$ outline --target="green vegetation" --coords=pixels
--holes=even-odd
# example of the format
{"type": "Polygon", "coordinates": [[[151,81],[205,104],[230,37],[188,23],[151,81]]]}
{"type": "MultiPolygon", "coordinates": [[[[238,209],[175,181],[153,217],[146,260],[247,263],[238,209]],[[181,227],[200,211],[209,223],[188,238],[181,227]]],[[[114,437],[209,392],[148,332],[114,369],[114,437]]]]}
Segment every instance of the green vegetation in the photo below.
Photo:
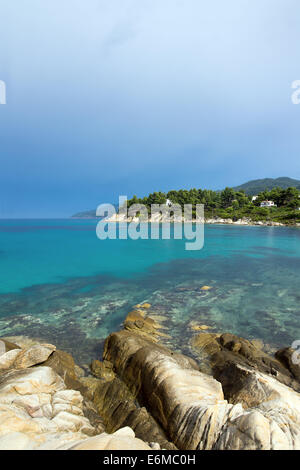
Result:
{"type": "Polygon", "coordinates": [[[159,192],[155,192],[144,198],[138,198],[135,196],[128,201],[128,207],[134,204],[139,203],[143,204],[148,208],[149,214],[151,209],[151,204],[165,204],[168,198],[173,203],[177,203],[182,207],[186,204],[204,204],[205,210],[205,218],[212,218],[219,217],[225,219],[232,219],[235,221],[246,217],[252,221],[269,221],[290,224],[300,223],[300,190],[295,187],[288,187],[286,190],[279,187],[274,188],[270,191],[266,190],[260,192],[256,200],[252,202],[252,197],[246,194],[244,190],[236,191],[235,189],[226,187],[223,191],[217,191],[197,189],[172,191],[167,193],[159,192]],[[260,207],[261,202],[265,200],[273,201],[278,207],[260,207]]]}
{"type": "Polygon", "coordinates": [[[287,177],[282,177],[275,179],[269,178],[254,180],[248,182],[232,189],[239,191],[243,190],[248,195],[254,196],[258,194],[263,191],[270,191],[273,189],[278,187],[282,189],[286,189],[290,187],[295,187],[300,190],[300,181],[298,180],[287,177]]]}

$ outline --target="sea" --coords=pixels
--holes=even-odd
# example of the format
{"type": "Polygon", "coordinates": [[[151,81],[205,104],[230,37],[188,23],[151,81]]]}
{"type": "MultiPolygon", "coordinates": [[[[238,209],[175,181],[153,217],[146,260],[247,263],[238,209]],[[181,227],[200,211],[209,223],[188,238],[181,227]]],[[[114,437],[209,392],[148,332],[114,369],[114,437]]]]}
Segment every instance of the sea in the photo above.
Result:
{"type": "Polygon", "coordinates": [[[229,332],[253,340],[259,340],[269,353],[300,339],[300,227],[237,226],[231,225],[204,225],[204,247],[198,251],[186,251],[184,239],[150,239],[126,240],[114,239],[100,240],[96,235],[97,219],[27,220],[0,220],[0,337],[24,336],[55,344],[59,348],[71,353],[80,365],[87,366],[92,359],[101,358],[104,341],[109,334],[120,329],[125,318],[135,305],[145,302],[151,304],[149,311],[161,324],[167,335],[166,344],[178,351],[189,353],[191,340],[196,333],[192,326],[204,324],[208,332],[229,332]],[[210,288],[203,291],[203,285],[210,288]]]}

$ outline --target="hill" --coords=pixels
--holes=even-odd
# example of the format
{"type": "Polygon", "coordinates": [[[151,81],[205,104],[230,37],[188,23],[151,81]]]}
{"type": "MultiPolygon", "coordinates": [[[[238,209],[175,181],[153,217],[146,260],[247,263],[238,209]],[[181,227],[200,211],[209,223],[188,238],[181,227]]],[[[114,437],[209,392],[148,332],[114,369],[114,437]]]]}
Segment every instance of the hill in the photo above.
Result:
{"type": "Polygon", "coordinates": [[[85,211],[77,213],[71,216],[73,218],[96,218],[96,212],[95,210],[91,210],[89,211],[85,211]]]}
{"type": "MultiPolygon", "coordinates": [[[[90,210],[79,212],[71,216],[71,218],[89,218],[87,219],[94,218],[98,218],[100,217],[96,216],[96,209],[92,210],[90,210]]],[[[114,209],[118,210],[118,205],[116,204],[111,204],[116,208],[114,209]]]]}
{"type": "Polygon", "coordinates": [[[300,180],[293,179],[288,177],[280,177],[276,179],[270,178],[252,180],[239,186],[232,188],[237,191],[244,190],[248,196],[249,195],[253,196],[263,191],[269,191],[276,187],[279,187],[283,189],[287,189],[289,187],[295,187],[300,190],[300,180]]]}
{"type": "MultiPolygon", "coordinates": [[[[170,191],[168,193],[156,192],[140,200],[135,196],[128,202],[129,206],[135,203],[142,203],[149,207],[152,204],[164,204],[167,198],[174,202],[181,204],[187,203],[191,204],[204,203],[207,208],[214,210],[222,206],[221,199],[229,198],[229,201],[225,201],[223,209],[231,206],[231,200],[237,199],[240,207],[245,206],[250,202],[249,196],[257,195],[263,192],[268,192],[275,188],[279,188],[283,190],[293,187],[300,191],[300,180],[293,179],[288,177],[280,177],[276,179],[269,178],[253,180],[231,189],[227,188],[222,191],[218,191],[195,189],[188,190],[170,191]],[[234,195],[234,193],[242,190],[247,194],[242,197],[240,194],[234,195]]],[[[89,210],[74,214],[71,218],[96,218],[96,210],[89,210]]],[[[281,195],[283,201],[287,204],[285,200],[285,195],[281,195]]],[[[118,205],[114,204],[117,212],[118,210],[118,205]]],[[[286,199],[291,203],[289,195],[286,199]]],[[[273,201],[274,195],[270,194],[273,201]]],[[[283,202],[280,199],[279,205],[283,202]]],[[[234,202],[235,207],[238,203],[234,202]]],[[[265,194],[261,197],[267,197],[265,194]]]]}

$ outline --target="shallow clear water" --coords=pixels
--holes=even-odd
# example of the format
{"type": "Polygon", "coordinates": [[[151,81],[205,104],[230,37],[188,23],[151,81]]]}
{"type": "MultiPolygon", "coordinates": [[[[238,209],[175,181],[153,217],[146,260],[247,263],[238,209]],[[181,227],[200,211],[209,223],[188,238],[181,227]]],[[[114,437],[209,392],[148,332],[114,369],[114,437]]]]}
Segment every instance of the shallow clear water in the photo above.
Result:
{"type": "Polygon", "coordinates": [[[0,336],[25,335],[45,339],[72,353],[81,364],[86,363],[100,354],[104,338],[111,332],[119,328],[126,315],[134,304],[149,301],[152,305],[150,314],[158,315],[172,337],[171,343],[184,352],[192,333],[190,322],[209,325],[212,331],[228,331],[249,338],[259,338],[273,348],[289,345],[296,339],[300,339],[299,307],[300,293],[300,229],[283,227],[205,226],[205,247],[199,251],[185,251],[185,240],[112,240],[100,241],[96,236],[96,220],[1,220],[0,225],[0,336]],[[210,291],[200,291],[203,285],[212,286],[210,291]]]}

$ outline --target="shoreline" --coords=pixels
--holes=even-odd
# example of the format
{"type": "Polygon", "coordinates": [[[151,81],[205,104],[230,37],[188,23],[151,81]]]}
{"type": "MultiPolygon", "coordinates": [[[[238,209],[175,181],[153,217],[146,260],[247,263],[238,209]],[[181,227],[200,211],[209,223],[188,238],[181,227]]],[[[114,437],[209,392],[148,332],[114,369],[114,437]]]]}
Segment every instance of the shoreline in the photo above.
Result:
{"type": "MultiPolygon", "coordinates": [[[[289,224],[280,222],[272,221],[254,221],[247,219],[239,219],[236,221],[231,220],[233,219],[214,218],[204,219],[204,223],[202,220],[199,222],[205,225],[222,225],[245,226],[254,226],[277,227],[300,227],[300,223],[294,223],[289,224]]],[[[142,222],[139,218],[135,217],[126,217],[128,218],[121,217],[116,214],[116,216],[109,219],[101,219],[99,220],[104,220],[109,223],[132,223],[130,222],[138,223],[142,222]]],[[[149,220],[143,223],[173,223],[171,224],[180,223],[196,223],[195,219],[191,221],[183,218],[181,220],[165,219],[160,218],[159,220],[150,218],[149,220]]],[[[95,220],[99,219],[97,217],[96,216],[95,220]]]]}

